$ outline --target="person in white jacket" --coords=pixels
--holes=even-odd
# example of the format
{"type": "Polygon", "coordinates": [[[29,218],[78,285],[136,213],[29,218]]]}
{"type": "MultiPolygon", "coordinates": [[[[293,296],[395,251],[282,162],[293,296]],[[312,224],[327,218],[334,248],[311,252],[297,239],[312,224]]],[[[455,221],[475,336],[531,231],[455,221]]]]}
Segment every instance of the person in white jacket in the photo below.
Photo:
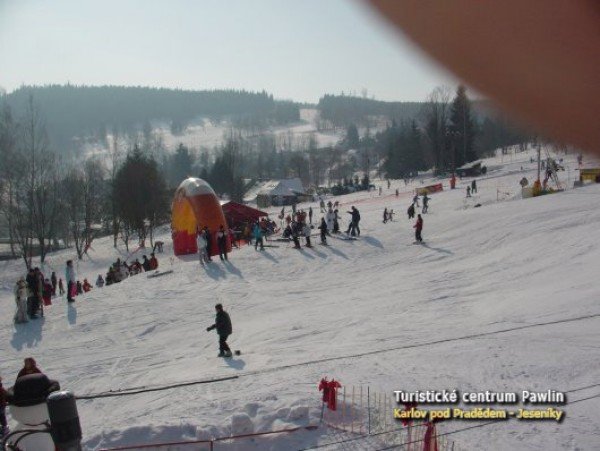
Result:
{"type": "Polygon", "coordinates": [[[200,264],[204,265],[204,264],[208,262],[207,244],[207,240],[204,231],[198,231],[196,237],[197,244],[200,264]]]}
{"type": "Polygon", "coordinates": [[[17,282],[14,291],[17,310],[14,319],[15,323],[21,323],[28,322],[27,311],[27,300],[28,294],[27,283],[22,276],[17,282]]]}
{"type": "Polygon", "coordinates": [[[325,219],[327,224],[327,228],[328,230],[327,235],[330,235],[329,231],[333,230],[334,228],[334,222],[336,218],[336,214],[331,207],[330,207],[325,216],[325,219]]]}

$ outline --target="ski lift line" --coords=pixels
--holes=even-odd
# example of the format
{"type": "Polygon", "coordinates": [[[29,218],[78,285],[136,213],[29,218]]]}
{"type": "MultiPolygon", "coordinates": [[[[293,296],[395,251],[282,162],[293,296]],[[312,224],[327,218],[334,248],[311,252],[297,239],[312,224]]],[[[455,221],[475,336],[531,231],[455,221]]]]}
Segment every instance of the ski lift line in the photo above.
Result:
{"type": "Polygon", "coordinates": [[[578,321],[600,317],[600,313],[583,316],[541,323],[537,323],[489,332],[485,332],[463,336],[407,345],[377,350],[342,356],[331,357],[300,363],[285,365],[267,369],[248,372],[238,375],[242,377],[259,374],[266,374],[296,367],[321,363],[345,359],[359,358],[365,356],[391,352],[399,350],[410,349],[430,346],[444,343],[467,340],[511,332],[525,329],[578,321]]]}
{"type": "Polygon", "coordinates": [[[161,391],[189,386],[221,382],[238,379],[238,374],[233,376],[230,376],[218,378],[184,382],[164,386],[152,387],[146,387],[135,390],[124,389],[120,391],[113,391],[84,395],[76,396],[76,400],[89,400],[101,398],[117,397],[133,395],[151,392],[161,391]]]}
{"type": "MultiPolygon", "coordinates": [[[[246,377],[272,373],[302,366],[312,365],[340,360],[357,358],[401,350],[425,347],[451,342],[467,340],[500,334],[532,328],[559,324],[597,318],[600,317],[600,313],[583,316],[541,323],[530,324],[511,328],[488,332],[467,335],[463,336],[401,346],[364,352],[350,355],[332,357],[298,363],[269,368],[261,370],[250,371],[232,376],[177,383],[163,386],[147,387],[140,387],[137,389],[126,388],[116,391],[112,391],[76,396],[77,400],[85,400],[133,395],[149,392],[160,391],[188,386],[215,383],[246,377]]],[[[597,384],[577,389],[581,390],[594,387],[599,384],[597,384]]]]}
{"type": "MultiPolygon", "coordinates": [[[[299,451],[305,451],[317,449],[358,440],[365,438],[383,435],[400,432],[404,428],[399,428],[395,429],[371,434],[364,434],[356,437],[314,446],[300,449],[299,451]]],[[[436,437],[445,436],[473,429],[501,423],[507,421],[504,419],[497,419],[475,425],[440,433],[436,433],[436,437]]],[[[423,442],[424,438],[408,442],[405,442],[387,447],[374,450],[376,451],[383,451],[402,447],[411,444],[423,442]]],[[[586,401],[591,399],[600,398],[600,393],[589,397],[579,399],[568,403],[570,405],[580,402],[586,401]]],[[[576,389],[574,390],[565,391],[565,393],[581,390],[582,389],[576,389]]]]}

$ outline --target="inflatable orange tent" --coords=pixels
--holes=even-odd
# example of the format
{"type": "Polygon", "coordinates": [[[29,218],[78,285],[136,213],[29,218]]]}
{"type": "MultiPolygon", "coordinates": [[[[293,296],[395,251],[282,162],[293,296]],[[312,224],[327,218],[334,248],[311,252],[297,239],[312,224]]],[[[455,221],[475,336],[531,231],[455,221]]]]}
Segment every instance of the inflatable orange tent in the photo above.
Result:
{"type": "MultiPolygon", "coordinates": [[[[218,255],[217,239],[216,234],[222,224],[227,231],[227,223],[218,198],[213,190],[207,182],[198,178],[188,178],[181,183],[175,193],[172,205],[172,232],[174,255],[192,254],[198,252],[196,241],[196,231],[207,226],[211,234],[210,255],[218,255]]],[[[227,235],[227,251],[231,252],[231,240],[227,235]]]]}

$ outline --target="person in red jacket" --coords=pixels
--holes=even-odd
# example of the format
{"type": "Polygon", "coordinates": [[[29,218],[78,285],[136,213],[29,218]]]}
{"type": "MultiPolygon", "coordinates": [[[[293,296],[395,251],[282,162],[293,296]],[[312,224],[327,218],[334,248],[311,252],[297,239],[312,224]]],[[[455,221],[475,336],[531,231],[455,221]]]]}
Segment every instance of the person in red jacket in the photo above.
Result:
{"type": "Polygon", "coordinates": [[[42,372],[37,366],[35,359],[31,357],[28,357],[24,359],[24,366],[19,372],[17,376],[17,379],[23,376],[31,374],[41,374],[42,372]]]}
{"type": "Polygon", "coordinates": [[[88,282],[87,278],[85,278],[83,284],[82,289],[83,287],[83,291],[87,293],[88,292],[92,289],[92,285],[88,282]]]}
{"type": "Polygon", "coordinates": [[[150,264],[150,268],[151,270],[155,270],[158,269],[158,261],[154,253],[151,253],[150,264]]]}
{"type": "Polygon", "coordinates": [[[420,214],[416,215],[418,216],[416,224],[414,225],[415,231],[415,238],[418,243],[419,243],[423,242],[421,234],[423,226],[423,222],[422,218],[420,214]]]}
{"type": "Polygon", "coordinates": [[[42,298],[44,306],[47,306],[52,304],[51,300],[53,287],[49,279],[46,278],[44,281],[42,294],[42,298]]]}

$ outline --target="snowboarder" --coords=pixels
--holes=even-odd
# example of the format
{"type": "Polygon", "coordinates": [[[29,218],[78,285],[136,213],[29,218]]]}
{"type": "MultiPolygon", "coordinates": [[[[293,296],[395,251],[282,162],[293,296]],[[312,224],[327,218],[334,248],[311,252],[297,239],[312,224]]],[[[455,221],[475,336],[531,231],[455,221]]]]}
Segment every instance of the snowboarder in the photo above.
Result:
{"type": "Polygon", "coordinates": [[[313,211],[312,206],[309,207],[308,215],[309,219],[309,222],[312,226],[313,211]]]}
{"type": "Polygon", "coordinates": [[[222,261],[224,260],[226,261],[228,260],[227,253],[227,234],[225,230],[223,225],[221,225],[218,232],[217,233],[217,243],[219,251],[219,256],[222,261]]]}
{"type": "Polygon", "coordinates": [[[15,323],[21,323],[28,322],[27,311],[27,299],[28,295],[27,284],[22,276],[17,282],[14,290],[17,309],[14,319],[15,323]]]}
{"type": "Polygon", "coordinates": [[[253,231],[253,236],[255,240],[255,250],[258,250],[258,246],[260,245],[260,250],[262,251],[264,250],[263,231],[258,221],[257,221],[254,226],[253,231]]]}
{"type": "Polygon", "coordinates": [[[421,234],[423,226],[423,222],[422,218],[420,214],[418,214],[417,217],[417,221],[414,226],[415,230],[415,236],[416,242],[420,243],[423,241],[422,238],[421,234]]]}
{"type": "Polygon", "coordinates": [[[76,281],[76,278],[72,260],[68,260],[66,263],[65,279],[67,283],[67,302],[74,302],[73,295],[73,287],[76,281]]]}
{"type": "Polygon", "coordinates": [[[103,279],[101,274],[99,274],[95,284],[97,286],[95,287],[101,288],[103,287],[105,283],[104,279],[103,279]]]}
{"type": "Polygon", "coordinates": [[[321,244],[326,245],[327,245],[327,239],[326,239],[328,232],[327,224],[324,218],[321,218],[321,223],[319,227],[317,228],[320,230],[320,234],[321,244]]]}
{"type": "Polygon", "coordinates": [[[384,208],[383,217],[383,222],[384,224],[387,223],[388,219],[388,212],[387,207],[384,208]]]}
{"type": "Polygon", "coordinates": [[[230,316],[223,309],[223,307],[220,303],[215,305],[216,314],[215,323],[206,329],[208,332],[214,329],[216,329],[219,339],[219,357],[231,357],[232,353],[226,341],[228,337],[232,332],[232,326],[230,316]]]}
{"type": "Polygon", "coordinates": [[[423,197],[422,201],[423,201],[422,213],[425,214],[428,212],[428,201],[431,199],[426,195],[428,194],[424,194],[423,197]]]}
{"type": "Polygon", "coordinates": [[[471,192],[473,193],[477,193],[477,184],[475,178],[471,183],[471,192]]]}

